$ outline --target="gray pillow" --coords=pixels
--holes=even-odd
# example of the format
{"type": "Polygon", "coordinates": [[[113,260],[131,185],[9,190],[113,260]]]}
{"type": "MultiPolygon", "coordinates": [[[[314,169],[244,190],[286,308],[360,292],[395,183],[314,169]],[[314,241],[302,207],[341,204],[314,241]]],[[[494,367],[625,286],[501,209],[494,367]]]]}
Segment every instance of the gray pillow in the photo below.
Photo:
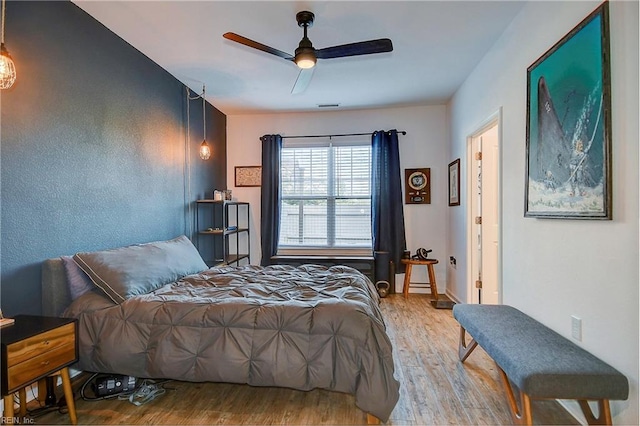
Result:
{"type": "Polygon", "coordinates": [[[171,240],[135,245],[109,250],[94,252],[77,253],[73,257],[77,264],[91,279],[96,286],[101,289],[116,303],[121,303],[127,299],[134,296],[148,293],[168,283],[176,281],[184,276],[206,270],[207,266],[196,249],[188,238],[184,235],[171,240]]]}
{"type": "Polygon", "coordinates": [[[61,258],[67,278],[67,283],[72,301],[95,288],[94,284],[89,277],[77,264],[73,259],[72,256],[62,256],[61,258]]]}

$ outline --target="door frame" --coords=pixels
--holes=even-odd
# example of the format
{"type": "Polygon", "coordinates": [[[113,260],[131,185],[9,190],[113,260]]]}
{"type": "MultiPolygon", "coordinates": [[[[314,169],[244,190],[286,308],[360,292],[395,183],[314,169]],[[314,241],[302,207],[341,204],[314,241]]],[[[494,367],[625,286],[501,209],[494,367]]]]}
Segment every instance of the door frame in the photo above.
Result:
{"type": "Polygon", "coordinates": [[[467,208],[466,215],[467,225],[466,229],[467,251],[467,297],[468,303],[479,304],[479,298],[475,286],[476,279],[474,275],[474,232],[475,218],[473,214],[472,201],[475,176],[474,167],[475,166],[474,159],[475,151],[473,147],[473,143],[474,139],[480,136],[493,126],[497,126],[498,140],[498,167],[497,174],[498,186],[497,190],[498,208],[499,215],[498,222],[498,281],[497,285],[498,289],[498,300],[501,305],[503,302],[503,274],[502,261],[503,257],[502,218],[502,207],[503,203],[502,190],[502,167],[503,163],[502,134],[502,107],[499,107],[496,111],[474,128],[476,129],[467,136],[467,156],[466,173],[467,179],[466,204],[467,208]]]}

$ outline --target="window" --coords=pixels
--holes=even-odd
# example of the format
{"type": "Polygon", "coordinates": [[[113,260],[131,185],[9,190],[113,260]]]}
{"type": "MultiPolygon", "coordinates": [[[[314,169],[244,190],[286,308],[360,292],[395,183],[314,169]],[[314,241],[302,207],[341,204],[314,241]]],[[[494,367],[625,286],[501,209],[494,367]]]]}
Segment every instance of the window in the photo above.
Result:
{"type": "Polygon", "coordinates": [[[370,250],[372,245],[371,230],[371,146],[369,141],[343,143],[329,142],[317,144],[285,143],[282,150],[281,169],[282,200],[280,223],[279,253],[288,249],[322,249],[350,251],[350,249],[370,250]]]}

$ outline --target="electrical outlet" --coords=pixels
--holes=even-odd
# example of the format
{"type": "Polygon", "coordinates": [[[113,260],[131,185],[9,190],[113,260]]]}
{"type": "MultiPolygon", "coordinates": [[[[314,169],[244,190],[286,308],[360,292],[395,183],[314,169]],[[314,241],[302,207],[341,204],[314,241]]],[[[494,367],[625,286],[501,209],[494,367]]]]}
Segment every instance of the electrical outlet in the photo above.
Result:
{"type": "Polygon", "coordinates": [[[456,269],[457,263],[456,258],[452,256],[451,255],[449,259],[450,261],[450,265],[455,269],[456,269]]]}
{"type": "Polygon", "coordinates": [[[571,316],[572,333],[572,337],[577,340],[580,341],[582,340],[582,319],[574,315],[571,316]]]}

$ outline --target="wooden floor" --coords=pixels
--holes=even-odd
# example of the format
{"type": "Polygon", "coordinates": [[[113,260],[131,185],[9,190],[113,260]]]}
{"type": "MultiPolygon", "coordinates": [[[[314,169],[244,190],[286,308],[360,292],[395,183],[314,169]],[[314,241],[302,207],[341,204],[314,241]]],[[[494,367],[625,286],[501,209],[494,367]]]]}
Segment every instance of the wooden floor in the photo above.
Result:
{"type": "MultiPolygon", "coordinates": [[[[397,379],[401,382],[400,399],[387,425],[513,425],[497,367],[479,346],[463,365],[457,359],[458,323],[453,319],[451,310],[432,308],[429,295],[411,294],[406,300],[400,293],[384,298],[381,305],[387,326],[387,331],[393,344],[397,379]]],[[[113,400],[94,402],[76,400],[79,424],[96,424],[247,425],[280,424],[300,425],[317,424],[345,425],[366,424],[366,415],[355,406],[353,396],[321,390],[305,392],[279,388],[258,388],[245,385],[177,382],[173,381],[164,385],[168,392],[146,405],[136,406],[126,401],[113,400]]],[[[534,424],[580,424],[555,401],[533,401],[534,424]]],[[[36,424],[68,424],[68,416],[54,412],[35,419],[36,424]]]]}

